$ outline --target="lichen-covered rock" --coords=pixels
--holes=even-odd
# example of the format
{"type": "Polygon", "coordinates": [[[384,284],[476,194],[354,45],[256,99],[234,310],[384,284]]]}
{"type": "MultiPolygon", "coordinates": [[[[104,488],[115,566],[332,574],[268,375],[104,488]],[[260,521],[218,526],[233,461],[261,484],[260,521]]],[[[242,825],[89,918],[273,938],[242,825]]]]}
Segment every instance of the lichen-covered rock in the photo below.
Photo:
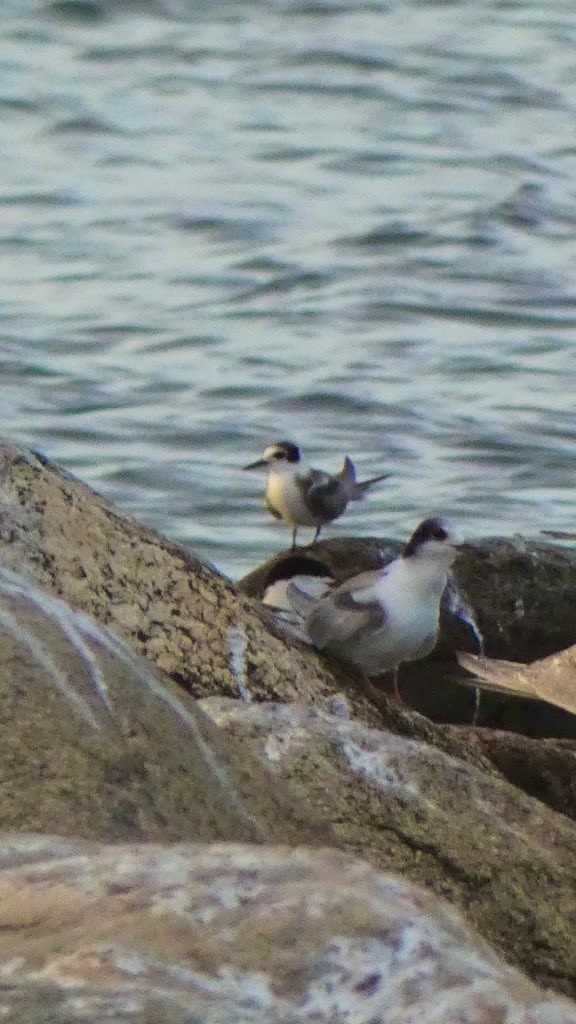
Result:
{"type": "Polygon", "coordinates": [[[235,845],[117,846],[109,847],[16,836],[3,837],[0,876],[0,1016],[17,1024],[100,1024],[103,1020],[189,1024],[193,1021],[211,1024],[453,1024],[457,1021],[472,1024],[576,1024],[576,1005],[540,989],[502,961],[446,904],[397,876],[378,872],[337,852],[235,845]]]}
{"type": "Polygon", "coordinates": [[[61,834],[109,839],[228,839],[313,841],[313,831],[308,828],[302,802],[293,805],[253,757],[216,729],[187,694],[159,677],[114,636],[11,571],[0,568],[0,827],[44,831],[58,830],[61,834]]]}
{"type": "Polygon", "coordinates": [[[450,899],[501,952],[542,984],[552,984],[576,996],[576,825],[500,779],[428,745],[314,709],[283,705],[244,705],[228,700],[208,697],[200,705],[235,739],[244,741],[250,751],[275,772],[283,787],[302,790],[333,828],[335,842],[381,868],[392,869],[450,899]]]}

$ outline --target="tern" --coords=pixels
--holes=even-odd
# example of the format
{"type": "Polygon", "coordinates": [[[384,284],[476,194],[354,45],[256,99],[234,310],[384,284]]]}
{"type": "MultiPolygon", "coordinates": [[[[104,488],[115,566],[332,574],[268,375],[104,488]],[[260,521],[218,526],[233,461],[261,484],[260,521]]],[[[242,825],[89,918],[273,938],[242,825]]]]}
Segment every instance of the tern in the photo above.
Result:
{"type": "Polygon", "coordinates": [[[399,557],[380,570],[364,572],[331,589],[323,596],[316,600],[292,583],[287,592],[292,607],[303,616],[305,630],[316,650],[332,653],[358,670],[364,680],[392,671],[395,698],[399,700],[397,669],[402,663],[422,658],[431,652],[438,640],[440,603],[451,566],[456,557],[459,547],[447,522],[439,518],[429,518],[420,523],[399,557]]]}
{"type": "Polygon", "coordinates": [[[290,526],[292,533],[292,550],[296,545],[296,537],[299,526],[315,527],[314,543],[318,540],[322,527],[340,516],[345,510],[349,502],[362,499],[369,487],[387,478],[391,474],[384,474],[361,482],[357,481],[355,467],[347,455],[340,472],[334,475],[309,466],[297,445],[289,441],[279,441],[267,446],[260,459],[244,467],[245,470],[268,469],[268,475],[265,492],[265,503],[270,513],[290,526]]]}

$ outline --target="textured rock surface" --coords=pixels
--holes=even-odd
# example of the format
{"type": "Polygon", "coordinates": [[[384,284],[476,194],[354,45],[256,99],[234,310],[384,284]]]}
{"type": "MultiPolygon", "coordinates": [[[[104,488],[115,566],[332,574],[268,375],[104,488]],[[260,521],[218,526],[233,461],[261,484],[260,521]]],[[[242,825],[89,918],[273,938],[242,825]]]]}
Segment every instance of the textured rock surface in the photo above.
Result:
{"type": "Polygon", "coordinates": [[[465,737],[459,734],[460,742],[464,738],[469,749],[474,747],[491,761],[491,762],[508,781],[554,809],[576,821],[576,742],[556,739],[529,740],[517,734],[481,729],[467,731],[465,737]]]}
{"type": "Polygon", "coordinates": [[[480,931],[511,960],[544,984],[560,985],[566,992],[576,993],[576,826],[503,781],[427,745],[313,709],[282,705],[242,706],[237,702],[209,697],[201,705],[236,740],[243,738],[251,751],[276,772],[283,786],[300,786],[334,829],[336,842],[380,867],[393,868],[458,904],[480,931]]]}
{"type": "Polygon", "coordinates": [[[217,692],[238,696],[238,663],[242,666],[246,681],[255,697],[320,701],[334,690],[333,677],[320,659],[289,647],[264,627],[255,605],[237,592],[231,583],[187,550],[169,542],[115,510],[89,488],[28,451],[0,445],[0,541],[3,564],[29,575],[44,587],[111,628],[135,650],[195,695],[217,692]]]}
{"type": "Polygon", "coordinates": [[[313,835],[307,828],[301,803],[293,807],[254,759],[210,723],[186,693],[160,681],[128,648],[86,618],[8,570],[0,569],[0,827],[53,831],[69,835],[116,839],[141,838],[287,840],[313,835]]]}
{"type": "MultiPolygon", "coordinates": [[[[313,654],[269,633],[256,605],[200,560],[120,515],[93,492],[35,456],[3,446],[0,450],[0,538],[3,560],[111,628],[184,687],[197,694],[251,694],[254,699],[295,700],[326,709],[343,687],[355,715],[396,732],[372,735],[374,771],[389,779],[385,793],[358,770],[342,776],[340,743],[302,720],[303,752],[294,756],[293,727],[280,732],[262,759],[260,725],[238,727],[223,741],[181,696],[185,714],[164,697],[150,691],[150,683],[115,665],[118,653],[99,640],[92,655],[65,629],[53,611],[30,605],[30,593],[3,607],[41,650],[15,633],[13,621],[0,618],[3,643],[0,647],[0,707],[5,741],[0,749],[0,821],[15,826],[102,837],[251,838],[254,831],[271,840],[313,839],[307,808],[311,804],[325,842],[342,844],[382,866],[395,866],[460,904],[490,939],[537,978],[574,993],[574,883],[576,859],[572,822],[524,796],[521,788],[576,818],[576,794],[573,784],[574,744],[557,740],[535,747],[533,740],[455,725],[443,726],[385,701],[376,709],[360,693],[346,671],[328,666],[313,654]],[[427,796],[419,802],[403,776],[396,782],[397,766],[409,771],[397,752],[407,747],[401,736],[435,745],[433,755],[415,741],[409,777],[427,796]],[[92,660],[104,650],[104,691],[92,660]],[[272,787],[254,752],[279,776],[272,787]],[[396,744],[391,780],[387,776],[392,739],[396,744]],[[520,788],[515,791],[501,783],[500,771],[520,788]],[[449,754],[459,758],[458,768],[448,772],[449,754]]],[[[514,556],[504,542],[497,542],[497,561],[470,553],[482,579],[476,584],[473,570],[463,579],[474,604],[489,580],[498,593],[490,603],[488,588],[479,606],[479,620],[487,636],[535,646],[567,645],[573,603],[574,561],[569,553],[514,556]],[[505,594],[523,599],[512,609],[505,594]],[[541,635],[548,616],[551,638],[541,635]]],[[[447,683],[446,672],[454,669],[449,636],[438,658],[406,681],[408,697],[453,722],[470,720],[471,694],[447,683]]],[[[497,705],[483,706],[484,721],[505,721],[510,701],[500,713],[497,705]]],[[[573,735],[573,716],[565,715],[549,735],[573,735]]],[[[332,566],[350,564],[351,549],[345,543],[332,566]]],[[[540,721],[513,721],[547,733],[551,720],[540,721]]],[[[235,713],[256,718],[267,709],[236,707],[235,713]]],[[[6,572],[0,576],[0,594],[10,593],[6,572]]],[[[494,652],[518,658],[517,647],[494,652]]],[[[365,567],[355,554],[351,571],[365,567]]],[[[356,553],[367,550],[363,542],[352,542],[356,553]]]]}
{"type": "Polygon", "coordinates": [[[4,837],[0,864],[0,1016],[21,1024],[101,1024],[102,1020],[202,1024],[414,1024],[496,1024],[576,1024],[576,1005],[543,991],[506,965],[447,905],[396,876],[379,873],[336,852],[234,845],[118,846],[112,847],[14,836],[4,837]]]}

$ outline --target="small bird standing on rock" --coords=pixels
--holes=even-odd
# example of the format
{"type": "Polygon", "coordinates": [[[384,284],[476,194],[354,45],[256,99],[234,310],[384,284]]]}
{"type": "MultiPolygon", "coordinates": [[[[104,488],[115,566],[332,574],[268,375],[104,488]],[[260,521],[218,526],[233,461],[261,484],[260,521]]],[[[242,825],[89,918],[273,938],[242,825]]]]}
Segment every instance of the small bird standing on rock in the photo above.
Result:
{"type": "Polygon", "coordinates": [[[260,459],[244,467],[245,471],[266,468],[268,473],[265,495],[265,503],[271,514],[291,527],[292,533],[292,550],[296,545],[297,530],[301,526],[316,527],[313,543],[318,540],[322,526],[338,518],[344,511],[350,501],[362,500],[369,487],[387,478],[390,474],[384,474],[361,482],[357,481],[354,463],[346,456],[340,473],[333,475],[310,467],[302,456],[299,447],[290,441],[278,441],[268,446],[260,459]]]}
{"type": "Polygon", "coordinates": [[[359,670],[365,680],[393,670],[394,697],[400,701],[397,677],[398,666],[404,662],[421,659],[432,651],[437,641],[439,626],[440,601],[447,582],[448,574],[459,548],[446,521],[431,517],[419,525],[400,556],[383,569],[361,573],[332,588],[317,600],[301,591],[294,582],[288,587],[288,598],[293,608],[303,616],[305,630],[317,650],[330,652],[359,670]]]}

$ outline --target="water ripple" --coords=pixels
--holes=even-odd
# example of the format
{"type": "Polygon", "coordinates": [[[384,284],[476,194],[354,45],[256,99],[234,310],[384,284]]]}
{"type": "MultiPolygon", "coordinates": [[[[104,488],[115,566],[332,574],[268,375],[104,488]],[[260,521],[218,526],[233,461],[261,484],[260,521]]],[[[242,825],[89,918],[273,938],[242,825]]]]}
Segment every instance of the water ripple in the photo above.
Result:
{"type": "Polygon", "coordinates": [[[4,131],[0,245],[4,434],[45,450],[150,523],[203,551],[223,569],[238,575],[274,551],[285,539],[263,508],[261,483],[238,470],[272,438],[286,435],[300,441],[313,463],[337,469],[348,452],[366,475],[390,469],[394,477],[333,529],[406,535],[424,514],[443,511],[473,532],[536,532],[542,527],[573,530],[575,338],[576,192],[574,25],[572,1],[468,4],[412,0],[400,5],[380,0],[278,0],[274,5],[147,0],[4,0],[0,39],[0,110],[4,131]]]}

